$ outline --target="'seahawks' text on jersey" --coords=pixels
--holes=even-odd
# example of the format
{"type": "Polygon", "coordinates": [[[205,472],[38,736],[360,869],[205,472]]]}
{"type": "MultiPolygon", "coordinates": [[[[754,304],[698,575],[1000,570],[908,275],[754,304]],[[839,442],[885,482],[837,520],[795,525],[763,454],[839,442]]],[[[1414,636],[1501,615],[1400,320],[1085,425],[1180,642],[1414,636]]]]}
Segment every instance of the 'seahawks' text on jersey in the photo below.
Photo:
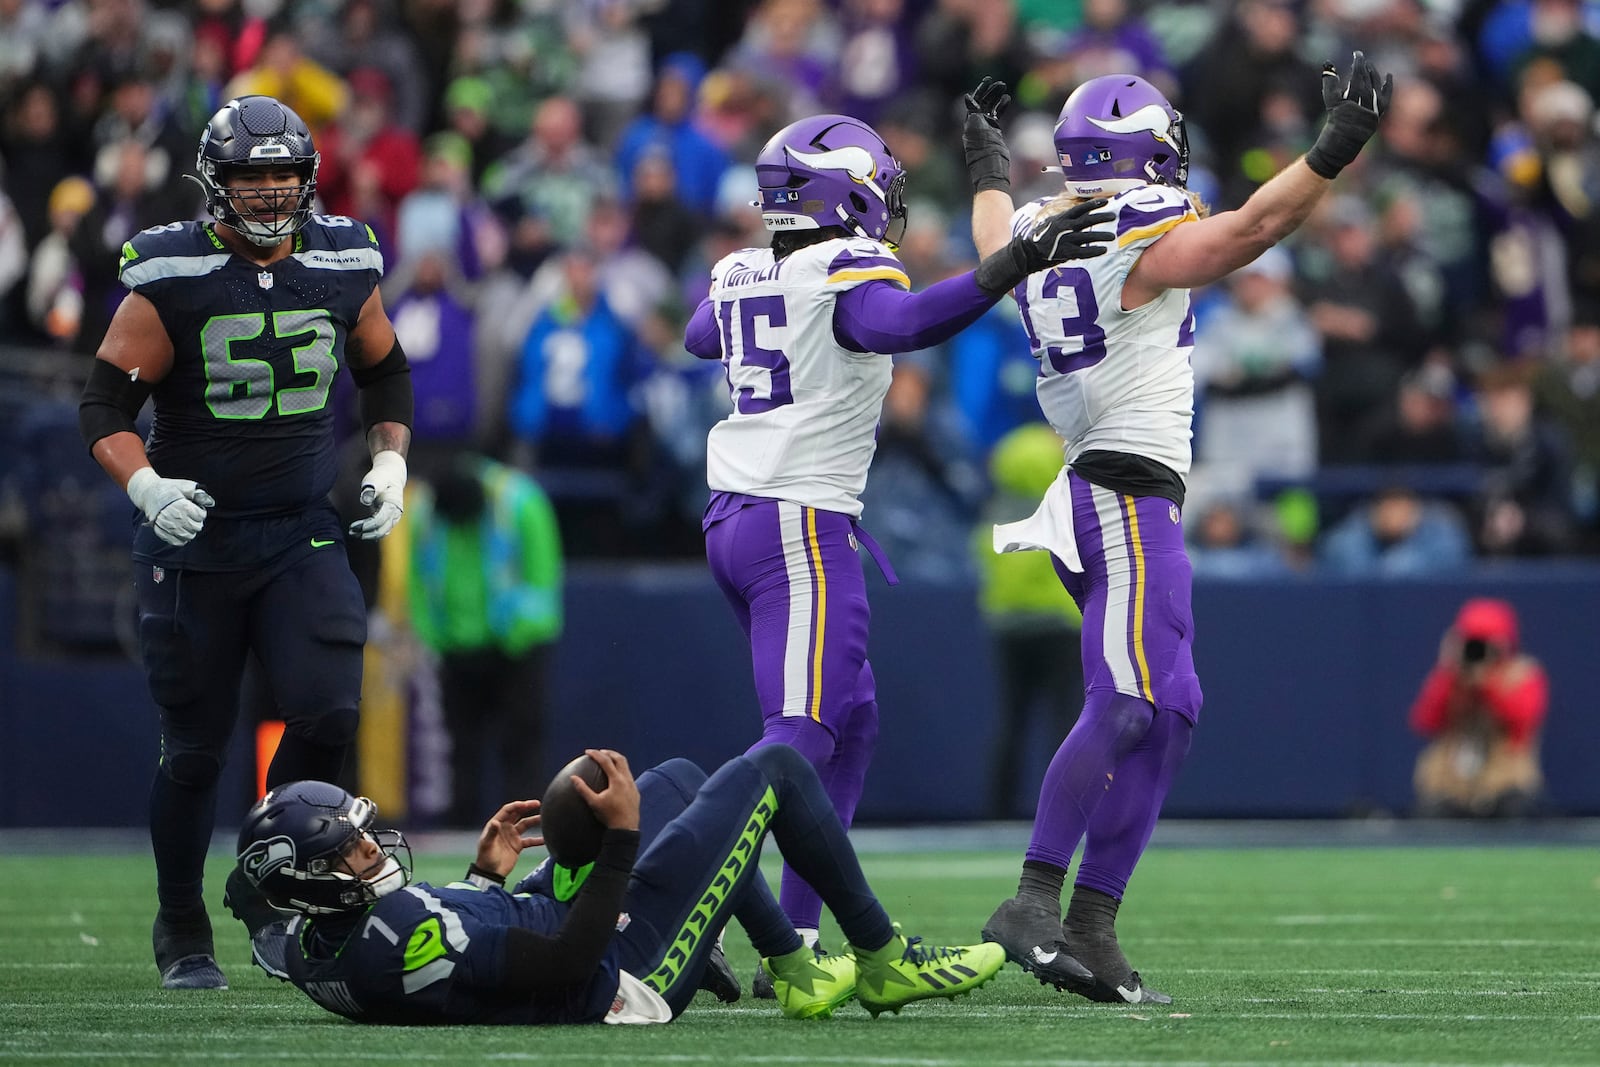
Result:
{"type": "Polygon", "coordinates": [[[715,264],[710,294],[720,332],[723,361],[735,410],[711,430],[708,442],[708,486],[714,490],[789,501],[858,518],[863,510],[859,499],[876,446],[875,433],[892,374],[892,361],[884,355],[854,352],[838,344],[832,327],[836,296],[866,282],[879,280],[910,289],[903,267],[887,246],[869,239],[836,239],[799,249],[776,261],[771,249],[743,249],[715,264]]]}
{"type": "Polygon", "coordinates": [[[542,895],[512,894],[498,888],[479,889],[461,882],[439,887],[419,882],[381,898],[362,914],[275,923],[255,936],[258,958],[329,1011],[357,1021],[394,1025],[480,1024],[528,1025],[603,1022],[620,982],[614,950],[609,952],[590,981],[554,997],[512,995],[505,980],[507,928],[518,927],[555,937],[570,906],[542,895]]]}
{"type": "Polygon", "coordinates": [[[228,251],[209,225],[186,221],[144,230],[124,245],[119,271],[122,285],[152,301],[174,348],[172,371],[154,387],[155,417],[147,448],[153,467],[164,477],[194,479],[216,499],[216,519],[291,514],[325,499],[335,480],[336,464],[330,393],[344,362],[345,341],[383,273],[383,259],[369,226],[341,216],[315,216],[295,237],[292,255],[264,268],[228,251]]]}
{"type": "MultiPolygon", "coordinates": [[[[1106,255],[1032,274],[1015,292],[1022,322],[1041,369],[1036,389],[1042,412],[1065,441],[1067,463],[1089,450],[1121,453],[1159,462],[1180,476],[1188,473],[1191,461],[1193,315],[1188,289],[1167,290],[1145,305],[1129,310],[1122,309],[1122,286],[1142,251],[1172,228],[1198,216],[1184,191],[1150,184],[1118,195],[1103,210],[1115,214],[1115,239],[1106,255]]],[[[1045,198],[1023,205],[1012,218],[1013,233],[1021,234],[1052,199],[1045,198]]]]}

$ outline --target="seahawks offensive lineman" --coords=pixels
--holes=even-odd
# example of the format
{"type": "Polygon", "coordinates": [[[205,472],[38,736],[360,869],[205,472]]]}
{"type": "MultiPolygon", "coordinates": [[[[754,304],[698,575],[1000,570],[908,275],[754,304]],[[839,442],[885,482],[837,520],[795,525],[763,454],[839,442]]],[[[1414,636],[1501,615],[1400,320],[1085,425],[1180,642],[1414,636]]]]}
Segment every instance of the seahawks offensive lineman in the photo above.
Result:
{"type": "MultiPolygon", "coordinates": [[[[772,136],[755,161],[764,222],[774,234],[771,247],[739,250],[714,265],[711,292],[685,330],[688,351],[723,362],[735,410],[708,435],[708,482],[713,494],[703,522],[711,571],[749,639],[764,733],[754,748],[780,742],[794,746],[816,767],[843,823],[850,825],[879,728],[873,676],[866,656],[869,610],[857,544],[864,543],[894,581],[885,559],[857,524],[880,411],[893,372],[889,356],[938,344],[974,321],[1027,274],[1051,264],[1101,255],[1111,234],[1088,228],[1110,220],[1089,201],[1000,243],[977,269],[913,294],[887,233],[904,219],[904,172],[875,130],[850,117],[823,114],[794,123],[772,136]]],[[[786,868],[780,898],[789,918],[813,941],[822,902],[786,868]]]]}
{"type": "Polygon", "coordinates": [[[848,840],[811,766],[790,747],[777,745],[729,761],[709,779],[690,762],[674,759],[633,779],[625,758],[612,750],[587,750],[606,772],[606,786],[597,793],[574,775],[575,787],[604,828],[599,854],[574,892],[561,892],[564,873],[547,862],[507,892],[503,887],[523,848],[539,844],[539,800],[507,803],[486,825],[465,880],[444,885],[409,884],[410,853],[398,831],[373,831],[374,806],[324,782],[296,782],[272,791],[248,813],[238,839],[239,866],[229,880],[229,904],[250,929],[255,961],[330,1011],[360,1022],[396,1024],[498,1024],[665,1023],[677,1017],[692,1000],[720,932],[735,912],[762,958],[785,1016],[823,1018],[854,997],[874,1016],[922,999],[955,997],[984,984],[1005,965],[999,947],[935,948],[900,935],[867,884],[848,840]],[[758,861],[769,831],[792,862],[814,879],[855,950],[852,956],[819,956],[806,947],[765,888],[758,861]]]}
{"type": "Polygon", "coordinates": [[[408,368],[378,291],[384,261],[370,229],[354,219],[312,215],[319,158],[306,125],[293,111],[271,97],[247,96],[229,101],[209,121],[200,142],[196,166],[212,222],[178,222],[137,233],[123,248],[119,277],[127,290],[92,366],[80,405],[81,434],[108,475],[124,487],[140,513],[133,548],[142,659],[161,715],[161,754],[149,802],[159,908],[152,933],[156,963],[166,988],[225,988],[202,895],[202,870],[214,820],[218,777],[236,716],[246,655],[258,655],[288,727],[267,775],[270,784],[305,778],[337,779],[356,729],[367,621],[361,592],[346,558],[338,517],[328,499],[336,468],[330,391],[345,364],[357,382],[372,468],[363,481],[362,501],[374,510],[348,531],[359,538],[382,538],[401,517],[413,401],[408,368]],[[148,441],[139,438],[133,419],[150,396],[156,410],[148,441]]]}
{"type": "Polygon", "coordinates": [[[1144,985],[1119,948],[1114,923],[1123,895],[1189,745],[1202,700],[1192,658],[1191,572],[1180,519],[1190,458],[1193,377],[1189,363],[1194,327],[1188,290],[1221,279],[1293,231],[1375,132],[1393,89],[1357,51],[1347,79],[1328,66],[1321,78],[1329,119],[1312,149],[1257,190],[1240,209],[1206,217],[1187,189],[1188,148],[1181,116],[1155,88],[1136,76],[1114,75],[1090,79],[1069,95],[1054,131],[1064,192],[1013,210],[1009,190],[1009,156],[996,119],[1008,100],[1005,85],[987,80],[970,96],[963,142],[974,190],[972,230],[980,251],[991,250],[1039,220],[1091,197],[1109,197],[1117,236],[1111,253],[1099,260],[1036,272],[1014,294],[1040,370],[1036,389],[1043,412],[1065,442],[1066,466],[1031,519],[995,528],[996,551],[1046,550],[1083,613],[1084,710],[1047,769],[1017,895],[999,905],[982,933],[1042,980],[1097,1000],[1170,1003],[1171,998],[1144,985]],[[1064,878],[1080,839],[1085,846],[1065,920],[1059,904],[1064,878]]]}

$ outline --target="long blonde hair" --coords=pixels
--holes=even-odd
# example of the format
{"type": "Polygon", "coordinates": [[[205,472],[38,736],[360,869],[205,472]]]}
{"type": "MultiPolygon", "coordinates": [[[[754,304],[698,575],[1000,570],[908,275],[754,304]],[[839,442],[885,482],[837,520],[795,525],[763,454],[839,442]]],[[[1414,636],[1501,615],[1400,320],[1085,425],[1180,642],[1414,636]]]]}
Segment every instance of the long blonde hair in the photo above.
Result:
{"type": "MultiPolygon", "coordinates": [[[[1093,197],[1081,197],[1064,190],[1043,205],[1037,215],[1038,219],[1044,219],[1069,209],[1093,197]]],[[[1205,218],[1210,214],[1210,207],[1196,191],[1185,189],[1180,190],[1188,198],[1198,217],[1205,218]]]]}

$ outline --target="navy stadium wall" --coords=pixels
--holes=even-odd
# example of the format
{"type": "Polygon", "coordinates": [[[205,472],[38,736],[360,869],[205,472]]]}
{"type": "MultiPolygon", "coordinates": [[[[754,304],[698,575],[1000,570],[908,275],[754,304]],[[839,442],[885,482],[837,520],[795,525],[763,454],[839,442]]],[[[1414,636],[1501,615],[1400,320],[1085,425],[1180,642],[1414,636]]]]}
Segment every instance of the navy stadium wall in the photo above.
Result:
{"type": "MultiPolygon", "coordinates": [[[[1552,565],[1483,570],[1467,579],[1390,582],[1198,583],[1194,599],[1198,639],[1196,657],[1207,698],[1191,756],[1167,805],[1176,817],[1332,817],[1372,810],[1404,811],[1409,805],[1411,764],[1420,744],[1405,728],[1405,712],[1459,603],[1469,595],[1501,595],[1522,612],[1525,645],[1546,663],[1553,685],[1544,759],[1553,799],[1567,813],[1600,815],[1600,721],[1590,674],[1598,649],[1594,616],[1600,605],[1600,567],[1552,565]]],[[[640,767],[677,754],[711,766],[742,750],[758,733],[748,657],[742,636],[702,567],[575,568],[569,583],[567,632],[555,656],[548,762],[527,779],[540,784],[585,743],[619,747],[640,767]]],[[[874,576],[872,653],[882,720],[879,749],[859,816],[863,822],[983,818],[993,699],[990,656],[971,590],[904,586],[888,590],[874,576]]],[[[121,659],[27,659],[16,653],[15,577],[0,570],[0,826],[137,825],[143,821],[148,780],[156,758],[154,712],[140,670],[121,659]]],[[[1037,734],[1016,761],[1019,814],[1025,813],[1057,739],[1037,734]]],[[[246,798],[248,750],[241,735],[223,788],[225,797],[246,798]]]]}

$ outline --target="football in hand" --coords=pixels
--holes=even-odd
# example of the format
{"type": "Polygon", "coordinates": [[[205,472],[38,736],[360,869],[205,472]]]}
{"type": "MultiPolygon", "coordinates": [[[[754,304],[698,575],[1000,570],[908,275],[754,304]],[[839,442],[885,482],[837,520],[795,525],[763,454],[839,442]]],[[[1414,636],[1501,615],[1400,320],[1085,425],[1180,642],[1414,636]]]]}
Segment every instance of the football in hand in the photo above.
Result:
{"type": "Polygon", "coordinates": [[[557,773],[541,797],[540,828],[547,850],[556,863],[568,868],[579,868],[591,862],[599,855],[604,827],[570,779],[576,774],[596,792],[604,790],[608,782],[606,772],[589,755],[580,755],[557,773]]]}

